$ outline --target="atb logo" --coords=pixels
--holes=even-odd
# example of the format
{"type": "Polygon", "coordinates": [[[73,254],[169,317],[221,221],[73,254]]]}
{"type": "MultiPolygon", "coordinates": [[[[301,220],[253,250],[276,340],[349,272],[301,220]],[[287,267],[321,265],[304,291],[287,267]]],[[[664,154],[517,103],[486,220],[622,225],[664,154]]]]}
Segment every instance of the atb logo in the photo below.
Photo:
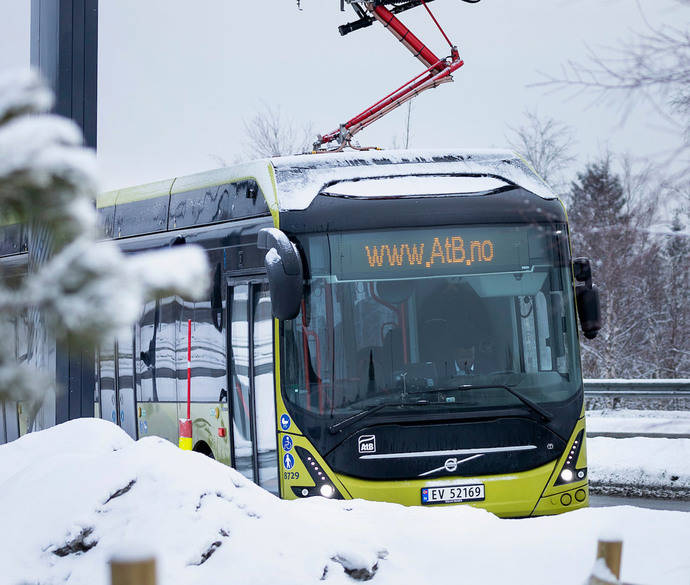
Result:
{"type": "Polygon", "coordinates": [[[358,450],[360,454],[367,454],[376,452],[376,440],[375,435],[364,435],[359,437],[358,442],[358,450]]]}

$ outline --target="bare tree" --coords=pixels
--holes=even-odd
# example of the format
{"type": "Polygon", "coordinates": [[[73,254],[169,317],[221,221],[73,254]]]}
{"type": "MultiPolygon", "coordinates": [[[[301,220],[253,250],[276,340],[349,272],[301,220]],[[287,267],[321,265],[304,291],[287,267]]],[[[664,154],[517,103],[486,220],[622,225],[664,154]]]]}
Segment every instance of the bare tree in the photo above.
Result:
{"type": "Polygon", "coordinates": [[[664,349],[660,354],[658,361],[661,377],[690,377],[690,264],[688,260],[690,253],[690,237],[683,231],[690,220],[689,214],[679,209],[675,212],[671,227],[671,231],[663,248],[665,262],[663,298],[667,326],[663,329],[664,349]]]}
{"type": "Polygon", "coordinates": [[[302,153],[312,149],[311,141],[314,137],[311,123],[300,125],[293,120],[283,115],[279,106],[274,108],[265,103],[249,122],[244,122],[246,151],[249,156],[253,158],[271,157],[302,153]]]}
{"type": "Polygon", "coordinates": [[[516,128],[511,128],[512,135],[507,139],[510,146],[527,160],[544,180],[558,189],[563,185],[562,173],[576,160],[571,151],[574,142],[572,130],[566,125],[551,118],[541,118],[536,111],[526,111],[524,115],[526,119],[524,124],[516,128]]]}
{"type": "Polygon", "coordinates": [[[586,167],[572,184],[569,214],[573,237],[573,254],[589,256],[592,260],[595,279],[601,291],[604,326],[596,340],[583,342],[583,366],[588,377],[638,377],[642,378],[683,377],[690,376],[690,265],[686,260],[690,249],[690,240],[684,232],[680,213],[675,218],[669,234],[659,231],[657,194],[667,188],[657,180],[658,172],[651,166],[639,168],[633,165],[630,158],[623,158],[620,173],[615,172],[613,158],[608,154],[586,167]]]}
{"type": "MultiPolygon", "coordinates": [[[[627,106],[624,115],[632,109],[638,101],[647,101],[667,120],[674,131],[680,127],[683,131],[682,143],[672,155],[676,158],[690,149],[690,31],[687,25],[690,15],[686,13],[685,26],[667,24],[655,27],[645,19],[645,30],[636,34],[620,47],[608,47],[600,54],[590,49],[584,62],[570,61],[565,65],[560,76],[548,75],[546,81],[536,84],[550,86],[559,89],[574,89],[578,92],[594,91],[598,97],[623,99],[627,106]]],[[[683,6],[690,7],[690,0],[676,0],[683,6]]]]}

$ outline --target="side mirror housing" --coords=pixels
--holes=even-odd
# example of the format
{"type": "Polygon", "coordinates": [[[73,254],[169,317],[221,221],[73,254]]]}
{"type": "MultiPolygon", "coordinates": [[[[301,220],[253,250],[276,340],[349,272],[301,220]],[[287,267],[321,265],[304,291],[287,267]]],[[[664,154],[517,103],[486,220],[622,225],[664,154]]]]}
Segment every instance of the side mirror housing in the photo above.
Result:
{"type": "Polygon", "coordinates": [[[288,238],[284,232],[275,228],[264,228],[259,231],[257,245],[259,249],[267,250],[264,262],[268,275],[273,315],[280,320],[287,320],[295,318],[299,313],[303,292],[303,271],[302,260],[296,247],[288,238]]]}
{"type": "Polygon", "coordinates": [[[591,264],[588,258],[576,258],[573,262],[574,278],[582,283],[576,286],[576,302],[578,315],[583,333],[587,339],[595,339],[602,325],[600,298],[598,288],[592,284],[592,277],[591,264]]]}
{"type": "Polygon", "coordinates": [[[599,291],[595,284],[588,288],[585,285],[581,284],[576,286],[576,303],[581,326],[584,336],[588,339],[594,339],[601,328],[601,315],[599,291]]]}

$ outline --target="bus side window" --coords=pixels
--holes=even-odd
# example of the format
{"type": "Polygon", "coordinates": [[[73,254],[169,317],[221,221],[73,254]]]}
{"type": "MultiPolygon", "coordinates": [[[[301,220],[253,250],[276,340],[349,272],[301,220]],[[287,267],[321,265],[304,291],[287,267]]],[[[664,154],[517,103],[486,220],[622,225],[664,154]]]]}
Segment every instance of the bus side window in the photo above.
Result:
{"type": "Polygon", "coordinates": [[[101,418],[105,419],[117,424],[117,411],[115,385],[115,365],[114,342],[102,344],[99,350],[98,355],[98,367],[100,386],[100,397],[101,401],[100,410],[101,418]]]}
{"type": "Polygon", "coordinates": [[[156,389],[159,402],[177,402],[176,383],[175,377],[176,371],[175,351],[176,347],[176,325],[179,316],[180,308],[176,298],[168,297],[160,301],[160,320],[156,331],[155,354],[155,361],[156,389]]]}
{"type": "Polygon", "coordinates": [[[134,368],[133,351],[134,333],[131,329],[119,336],[116,341],[116,369],[117,379],[116,383],[117,393],[117,407],[119,411],[119,424],[133,439],[137,440],[137,426],[136,405],[134,383],[134,368]]]}
{"type": "Polygon", "coordinates": [[[136,328],[137,352],[136,368],[137,380],[137,402],[158,402],[156,383],[156,350],[157,332],[160,320],[160,301],[147,302],[144,308],[143,314],[136,328]]]}
{"type": "Polygon", "coordinates": [[[214,403],[219,402],[221,393],[226,387],[225,335],[223,331],[218,329],[215,324],[211,299],[200,302],[191,303],[186,302],[183,306],[180,336],[178,340],[178,392],[181,402],[186,402],[186,382],[188,331],[188,319],[192,319],[191,361],[192,371],[191,396],[192,402],[214,403]],[[183,386],[180,392],[179,386],[183,386]]]}

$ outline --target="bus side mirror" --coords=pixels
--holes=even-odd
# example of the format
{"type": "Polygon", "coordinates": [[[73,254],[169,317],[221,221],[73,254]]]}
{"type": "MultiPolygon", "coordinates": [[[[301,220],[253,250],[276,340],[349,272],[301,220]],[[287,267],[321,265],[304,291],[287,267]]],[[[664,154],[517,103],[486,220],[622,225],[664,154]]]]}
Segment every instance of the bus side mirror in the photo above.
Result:
{"type": "Polygon", "coordinates": [[[295,318],[299,312],[301,304],[303,291],[303,271],[302,260],[296,247],[288,238],[284,232],[275,228],[264,228],[259,231],[257,245],[259,249],[267,250],[264,262],[268,275],[273,315],[280,320],[287,320],[295,318]]]}
{"type": "Polygon", "coordinates": [[[575,258],[573,262],[574,276],[576,280],[582,283],[576,286],[576,300],[577,310],[582,330],[587,339],[594,339],[601,328],[601,312],[599,292],[596,286],[592,284],[592,278],[591,265],[589,259],[585,258],[575,258]]]}

